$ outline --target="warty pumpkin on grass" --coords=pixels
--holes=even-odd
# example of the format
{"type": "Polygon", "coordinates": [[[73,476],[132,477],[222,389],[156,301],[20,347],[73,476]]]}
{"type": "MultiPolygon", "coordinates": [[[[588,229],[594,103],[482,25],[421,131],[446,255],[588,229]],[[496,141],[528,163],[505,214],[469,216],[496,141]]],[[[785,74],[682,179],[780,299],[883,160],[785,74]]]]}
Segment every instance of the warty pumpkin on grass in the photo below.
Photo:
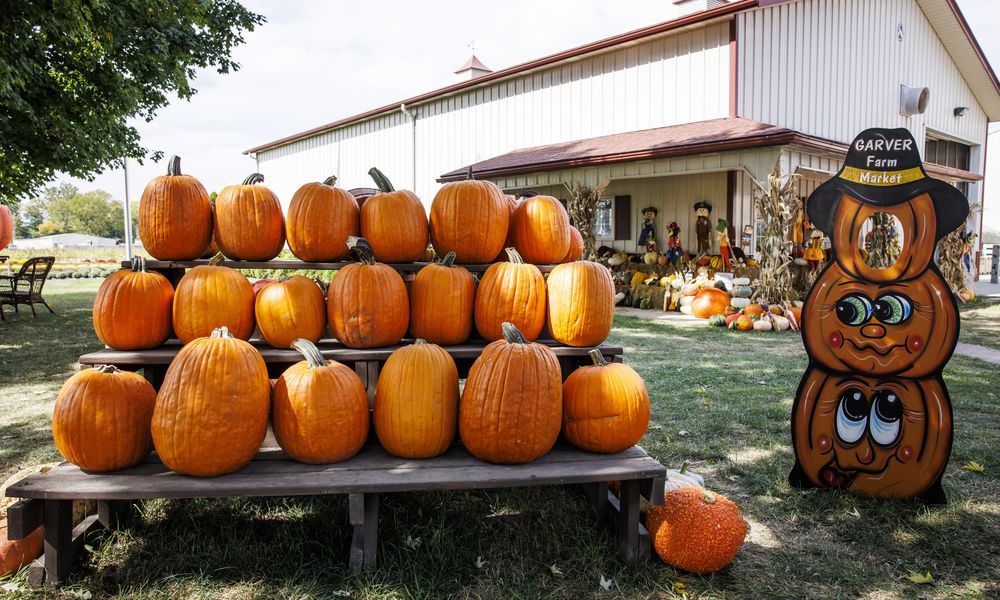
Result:
{"type": "Polygon", "coordinates": [[[110,275],[101,283],[94,301],[92,319],[95,332],[102,343],[117,350],[137,350],[157,347],[166,341],[172,330],[172,309],[174,290],[169,281],[160,273],[146,271],[145,258],[137,256],[132,261],[131,269],[122,269],[110,275]]]}
{"type": "Polygon", "coordinates": [[[550,273],[547,282],[547,320],[549,331],[553,338],[561,343],[572,346],[596,346],[607,338],[611,330],[614,314],[614,284],[609,270],[601,264],[588,261],[577,261],[556,266],[550,273]]]}
{"type": "Polygon", "coordinates": [[[230,334],[239,339],[248,341],[254,330],[254,295],[252,287],[244,275],[235,269],[219,266],[224,257],[220,254],[213,258],[210,265],[201,265],[187,271],[178,283],[174,293],[172,318],[175,334],[182,343],[186,344],[197,338],[209,336],[217,327],[226,326],[230,334]]]}
{"type": "Polygon", "coordinates": [[[321,183],[316,182],[304,184],[296,191],[291,200],[285,225],[287,242],[290,250],[299,260],[315,262],[342,261],[350,254],[346,243],[349,236],[358,236],[360,231],[360,211],[356,200],[348,191],[335,187],[337,178],[332,175],[321,183]]]}
{"type": "Polygon", "coordinates": [[[504,338],[486,346],[471,368],[461,396],[459,419],[459,430],[462,442],[471,454],[481,460],[502,464],[515,464],[531,462],[547,453],[555,443],[561,427],[562,415],[562,377],[558,360],[553,351],[546,346],[528,341],[512,323],[502,323],[504,338]]]}
{"type": "Polygon", "coordinates": [[[161,461],[173,471],[194,476],[209,477],[234,472],[249,463],[265,438],[268,421],[271,388],[266,366],[259,352],[247,342],[232,337],[225,326],[212,331],[211,336],[197,339],[181,348],[169,366],[156,399],[151,426],[153,443],[161,461]]]}
{"type": "Polygon", "coordinates": [[[283,250],[285,227],[280,202],[271,190],[261,184],[265,178],[259,173],[253,173],[240,184],[225,187],[216,198],[214,212],[214,238],[223,254],[234,260],[267,261],[276,257],[283,250]]]}
{"type": "Polygon", "coordinates": [[[701,488],[689,487],[667,491],[662,505],[652,507],[647,516],[647,526],[653,537],[654,549],[663,561],[683,571],[700,574],[714,573],[729,565],[744,542],[748,528],[736,505],[722,495],[701,488]]]}
{"type": "Polygon", "coordinates": [[[409,301],[406,287],[400,274],[390,266],[376,262],[371,247],[364,238],[350,237],[347,244],[359,261],[348,265],[339,270],[331,280],[328,289],[327,311],[330,328],[334,336],[343,344],[352,348],[367,348],[394,345],[405,336],[409,322],[409,301]]]}
{"type": "Polygon", "coordinates": [[[263,287],[256,296],[255,305],[255,317],[262,335],[269,345],[279,348],[288,348],[293,341],[299,338],[304,338],[314,343],[321,338],[326,329],[326,308],[324,296],[316,282],[302,275],[296,275],[290,278],[271,283],[263,287]]]}
{"type": "Polygon", "coordinates": [[[578,368],[569,375],[563,385],[563,432],[570,443],[584,450],[601,453],[613,453],[620,452],[636,444],[645,433],[650,417],[650,405],[647,389],[641,377],[629,366],[622,363],[607,363],[599,349],[594,349],[588,352],[595,365],[578,368]]]}
{"type": "Polygon", "coordinates": [[[512,225],[514,245],[525,261],[534,264],[552,264],[560,262],[570,250],[570,226],[567,212],[559,200],[550,196],[538,195],[523,199],[514,210],[512,225]]]}
{"type": "Polygon", "coordinates": [[[92,369],[83,369],[69,378],[62,387],[56,399],[52,420],[52,434],[57,449],[69,461],[87,471],[100,472],[113,471],[133,466],[141,462],[151,449],[150,426],[157,394],[148,380],[136,373],[119,370],[113,366],[102,365],[92,369]]]}
{"type": "Polygon", "coordinates": [[[502,323],[506,321],[510,322],[530,341],[537,339],[545,323],[546,293],[545,281],[540,271],[536,266],[524,263],[519,254],[514,248],[507,248],[509,261],[492,264],[483,275],[476,292],[474,316],[476,329],[483,338],[491,341],[503,338],[502,323]]]}
{"type": "Polygon", "coordinates": [[[410,331],[413,337],[422,338],[432,343],[446,345],[460,344],[467,340],[471,332],[476,290],[474,278],[464,267],[454,265],[455,253],[450,251],[440,263],[431,263],[421,269],[410,284],[410,331]]]}
{"type": "Polygon", "coordinates": [[[212,240],[213,229],[212,214],[209,195],[201,183],[193,177],[181,174],[180,157],[174,155],[168,160],[167,175],[154,177],[148,184],[141,195],[138,220],[139,234],[145,250],[153,257],[162,260],[192,260],[201,257],[212,240]]]}
{"type": "Polygon", "coordinates": [[[467,181],[446,183],[436,194],[430,210],[430,238],[437,256],[442,256],[454,251],[457,263],[486,263],[493,259],[503,249],[509,226],[510,214],[507,201],[502,191],[493,182],[473,180],[471,167],[467,181]]]}
{"type": "Polygon", "coordinates": [[[433,457],[444,453],[455,439],[459,401],[459,392],[457,368],[450,354],[439,346],[418,338],[413,344],[394,350],[380,370],[373,409],[373,416],[376,433],[381,444],[386,451],[396,456],[416,459],[433,457]]]}
{"type": "Polygon", "coordinates": [[[369,404],[366,391],[359,377],[353,369],[333,360],[324,360],[318,348],[310,340],[299,339],[292,342],[292,348],[303,354],[305,359],[289,367],[275,383],[274,392],[273,423],[275,437],[282,449],[293,459],[310,464],[321,464],[342,461],[354,456],[365,444],[369,431],[369,404]]]}
{"type": "Polygon", "coordinates": [[[369,242],[375,256],[379,261],[389,263],[404,263],[420,261],[423,257],[427,247],[428,235],[428,218],[422,203],[412,191],[396,190],[386,176],[374,166],[368,172],[381,192],[368,198],[361,207],[361,236],[369,242]]]}

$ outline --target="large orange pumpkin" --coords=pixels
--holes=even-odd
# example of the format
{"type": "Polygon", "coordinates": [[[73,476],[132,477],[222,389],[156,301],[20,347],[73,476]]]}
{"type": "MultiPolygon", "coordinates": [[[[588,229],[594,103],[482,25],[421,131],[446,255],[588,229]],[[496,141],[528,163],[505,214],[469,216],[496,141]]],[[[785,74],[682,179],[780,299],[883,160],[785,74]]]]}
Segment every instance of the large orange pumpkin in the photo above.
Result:
{"type": "Polygon", "coordinates": [[[87,471],[104,472],[131,467],[141,462],[151,449],[150,424],[157,395],[149,381],[136,373],[121,371],[113,366],[103,365],[93,369],[84,369],[70,377],[62,387],[56,399],[52,422],[52,433],[56,447],[66,459],[87,471]]]}
{"type": "Polygon", "coordinates": [[[350,237],[348,243],[360,262],[350,264],[339,270],[331,280],[328,290],[328,320],[333,335],[343,344],[352,348],[367,348],[393,345],[403,338],[407,331],[409,319],[409,302],[406,287],[402,278],[396,270],[384,264],[375,262],[371,246],[362,238],[350,237]]]}
{"type": "Polygon", "coordinates": [[[465,384],[460,403],[459,429],[461,440],[470,453],[481,460],[503,464],[514,464],[531,462],[547,453],[555,443],[561,427],[562,413],[562,380],[559,362],[553,351],[545,345],[529,342],[512,323],[503,323],[504,338],[488,345],[474,363],[465,384]]]}
{"type": "Polygon", "coordinates": [[[263,441],[267,431],[271,389],[266,366],[259,352],[247,342],[232,337],[224,326],[213,331],[210,336],[197,339],[181,348],[168,368],[156,399],[151,428],[153,442],[159,457],[167,467],[178,473],[208,477],[234,472],[250,462],[263,441]]]}
{"type": "Polygon", "coordinates": [[[421,269],[414,278],[410,286],[410,331],[414,338],[421,338],[433,343],[445,345],[459,344],[467,340],[471,332],[476,290],[474,278],[464,267],[453,265],[455,253],[450,251],[440,263],[431,263],[421,269]]]}
{"type": "Polygon", "coordinates": [[[448,183],[440,189],[433,200],[430,212],[430,237],[437,255],[442,256],[455,251],[457,263],[485,263],[490,261],[502,250],[508,233],[510,214],[506,198],[501,190],[493,182],[472,180],[470,168],[470,178],[465,181],[448,183]]]}
{"type": "Polygon", "coordinates": [[[148,183],[141,196],[138,222],[140,238],[146,251],[152,256],[161,260],[192,260],[201,257],[212,240],[212,212],[209,195],[200,182],[196,178],[181,174],[180,157],[172,156],[168,162],[167,175],[155,177],[148,183]]]}
{"type": "Polygon", "coordinates": [[[214,214],[214,238],[223,254],[234,260],[267,261],[276,257],[282,250],[285,240],[284,233],[285,227],[280,202],[271,190],[261,184],[264,180],[263,174],[255,173],[247,177],[241,185],[228,186],[221,191],[216,199],[214,214]]]}
{"type": "Polygon", "coordinates": [[[404,190],[397,191],[385,175],[374,166],[369,173],[381,192],[368,198],[361,207],[361,235],[369,242],[376,258],[380,261],[388,263],[403,263],[421,261],[427,248],[428,234],[428,218],[422,203],[413,192],[404,190]]]}
{"type": "Polygon", "coordinates": [[[178,339],[185,344],[197,338],[210,335],[216,327],[225,326],[232,335],[243,340],[249,340],[254,330],[254,296],[251,284],[239,271],[217,265],[223,258],[218,254],[209,265],[200,265],[186,272],[175,288],[172,316],[174,330],[178,339]]]}
{"type": "Polygon", "coordinates": [[[20,540],[9,540],[7,519],[5,518],[0,521],[0,578],[14,573],[28,565],[42,554],[44,542],[44,527],[38,527],[26,537],[20,540]]]}
{"type": "Polygon", "coordinates": [[[550,273],[547,282],[548,289],[547,320],[549,331],[553,338],[561,343],[572,346],[594,346],[604,341],[610,333],[614,315],[614,284],[609,270],[603,265],[588,261],[576,261],[556,266],[550,273]]]}
{"type": "Polygon", "coordinates": [[[507,236],[503,247],[493,259],[491,262],[497,262],[507,260],[506,248],[510,248],[514,247],[513,232],[513,216],[518,204],[517,199],[511,195],[505,195],[505,199],[509,217],[509,224],[507,236]]]}
{"type": "Polygon", "coordinates": [[[355,371],[336,361],[324,360],[318,348],[311,341],[298,339],[291,346],[306,358],[288,368],[275,383],[273,425],[275,437],[282,449],[295,460],[312,464],[320,464],[342,461],[354,456],[365,444],[369,431],[369,403],[365,388],[355,371]]]}
{"type": "Polygon", "coordinates": [[[714,315],[724,315],[727,309],[730,305],[730,298],[729,294],[722,290],[717,288],[705,288],[696,294],[691,303],[691,314],[698,318],[706,319],[714,315]]]}
{"type": "Polygon", "coordinates": [[[0,205],[0,250],[7,248],[13,240],[14,228],[13,217],[8,207],[4,205],[0,205]]]}
{"type": "Polygon", "coordinates": [[[589,353],[595,365],[582,367],[572,372],[563,384],[563,430],[566,437],[572,444],[587,451],[605,453],[621,452],[637,443],[645,433],[650,417],[650,404],[647,389],[641,377],[629,366],[622,363],[607,363],[599,349],[594,349],[589,353]]]}
{"type": "Polygon", "coordinates": [[[405,458],[427,458],[443,454],[452,443],[455,437],[459,402],[458,374],[454,360],[443,348],[418,338],[415,343],[395,350],[380,369],[373,410],[374,425],[380,444],[391,454],[405,458]]]}
{"type": "Polygon", "coordinates": [[[335,187],[336,177],[332,176],[320,183],[308,183],[300,187],[292,197],[286,222],[286,235],[288,246],[294,255],[304,261],[320,262],[345,260],[349,252],[346,242],[348,237],[360,235],[360,213],[357,202],[349,192],[335,187]]]}
{"type": "Polygon", "coordinates": [[[570,247],[567,253],[560,262],[565,263],[581,260],[582,259],[585,246],[584,241],[580,232],[575,226],[570,226],[570,247]]]}
{"type": "Polygon", "coordinates": [[[527,339],[534,341],[540,334],[545,322],[546,290],[544,278],[538,268],[533,265],[524,263],[517,251],[508,247],[509,262],[501,262],[491,265],[483,275],[476,293],[474,316],[476,329],[483,338],[491,341],[503,338],[502,323],[506,321],[513,323],[527,339]]]}
{"type": "Polygon", "coordinates": [[[514,245],[525,261],[534,264],[552,264],[560,262],[568,253],[570,248],[570,226],[567,212],[560,201],[552,196],[537,195],[523,200],[516,208],[513,215],[514,245]]]}
{"type": "Polygon", "coordinates": [[[164,343],[171,333],[171,318],[174,290],[169,281],[160,273],[146,271],[144,257],[134,257],[131,269],[122,269],[112,274],[103,281],[95,297],[92,315],[94,329],[101,342],[112,348],[120,350],[134,350],[154,348],[164,343]]]}
{"type": "Polygon", "coordinates": [[[304,338],[314,343],[321,338],[326,329],[326,309],[324,296],[318,285],[312,280],[301,275],[296,275],[288,279],[268,284],[260,290],[255,301],[255,313],[257,324],[265,340],[272,346],[280,348],[288,348],[293,341],[299,338],[304,338]]]}
{"type": "Polygon", "coordinates": [[[714,573],[729,565],[744,542],[748,528],[736,505],[722,495],[699,488],[690,487],[672,490],[667,493],[663,504],[650,509],[647,519],[658,523],[655,532],[653,545],[660,558],[670,565],[682,570],[699,574],[714,573]]]}

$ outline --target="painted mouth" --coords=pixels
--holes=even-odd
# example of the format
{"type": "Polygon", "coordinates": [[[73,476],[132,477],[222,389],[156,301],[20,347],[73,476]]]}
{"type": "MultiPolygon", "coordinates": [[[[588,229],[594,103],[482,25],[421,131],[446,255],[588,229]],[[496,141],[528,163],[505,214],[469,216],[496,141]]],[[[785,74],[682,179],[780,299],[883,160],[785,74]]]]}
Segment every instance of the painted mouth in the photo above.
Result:
{"type": "Polygon", "coordinates": [[[848,337],[847,340],[858,352],[871,352],[880,356],[885,357],[897,349],[902,348],[908,353],[912,353],[907,346],[908,338],[901,343],[882,348],[872,343],[858,343],[848,337]]]}
{"type": "Polygon", "coordinates": [[[828,487],[841,489],[845,489],[850,485],[857,473],[855,472],[845,472],[836,467],[833,462],[820,469],[819,476],[822,482],[828,487]]]}

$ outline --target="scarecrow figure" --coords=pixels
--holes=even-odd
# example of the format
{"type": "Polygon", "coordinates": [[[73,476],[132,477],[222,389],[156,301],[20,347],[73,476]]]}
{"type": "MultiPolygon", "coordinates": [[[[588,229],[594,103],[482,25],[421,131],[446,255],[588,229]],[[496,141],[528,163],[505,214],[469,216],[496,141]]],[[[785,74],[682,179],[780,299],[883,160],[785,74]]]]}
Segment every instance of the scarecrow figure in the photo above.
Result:
{"type": "Polygon", "coordinates": [[[656,232],[654,220],[658,212],[658,208],[651,206],[641,209],[644,217],[644,222],[637,241],[637,247],[641,249],[645,248],[648,249],[650,245],[656,246],[656,232]]]}
{"type": "Polygon", "coordinates": [[[697,218],[696,223],[697,251],[699,255],[710,253],[711,248],[709,236],[711,228],[711,225],[708,217],[712,209],[712,205],[704,201],[699,201],[694,206],[697,218]]]}
{"type": "Polygon", "coordinates": [[[725,272],[731,272],[731,267],[730,246],[728,232],[729,225],[727,219],[719,218],[716,225],[717,237],[719,242],[720,254],[725,272]]]}
{"type": "Polygon", "coordinates": [[[976,235],[974,232],[969,231],[962,234],[962,263],[967,281],[973,281],[975,276],[973,266],[973,260],[972,256],[974,243],[976,235]]]}
{"type": "Polygon", "coordinates": [[[684,254],[679,236],[680,232],[679,226],[675,221],[671,221],[666,228],[668,237],[667,248],[665,255],[668,262],[675,267],[679,267],[684,254]]]}
{"type": "Polygon", "coordinates": [[[811,271],[817,271],[825,259],[825,253],[822,247],[822,243],[823,235],[822,231],[816,228],[810,227],[810,240],[807,248],[803,253],[802,258],[806,260],[811,271]]]}

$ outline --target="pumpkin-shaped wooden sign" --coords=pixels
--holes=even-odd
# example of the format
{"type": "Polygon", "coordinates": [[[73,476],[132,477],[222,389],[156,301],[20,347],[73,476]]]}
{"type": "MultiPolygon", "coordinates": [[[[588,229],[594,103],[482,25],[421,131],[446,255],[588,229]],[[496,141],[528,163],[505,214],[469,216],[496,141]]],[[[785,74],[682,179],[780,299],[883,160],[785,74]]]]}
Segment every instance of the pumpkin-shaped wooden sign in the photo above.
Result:
{"type": "Polygon", "coordinates": [[[950,454],[952,434],[951,404],[940,373],[958,342],[959,316],[954,296],[932,260],[936,242],[962,224],[968,215],[968,200],[956,187],[926,176],[915,141],[907,129],[868,129],[854,138],[841,171],[810,194],[805,206],[809,220],[831,238],[833,259],[818,277],[803,306],[801,323],[804,343],[810,361],[793,405],[792,439],[797,461],[788,479],[795,486],[834,488],[879,497],[920,497],[933,504],[946,502],[940,481],[950,454]]]}

